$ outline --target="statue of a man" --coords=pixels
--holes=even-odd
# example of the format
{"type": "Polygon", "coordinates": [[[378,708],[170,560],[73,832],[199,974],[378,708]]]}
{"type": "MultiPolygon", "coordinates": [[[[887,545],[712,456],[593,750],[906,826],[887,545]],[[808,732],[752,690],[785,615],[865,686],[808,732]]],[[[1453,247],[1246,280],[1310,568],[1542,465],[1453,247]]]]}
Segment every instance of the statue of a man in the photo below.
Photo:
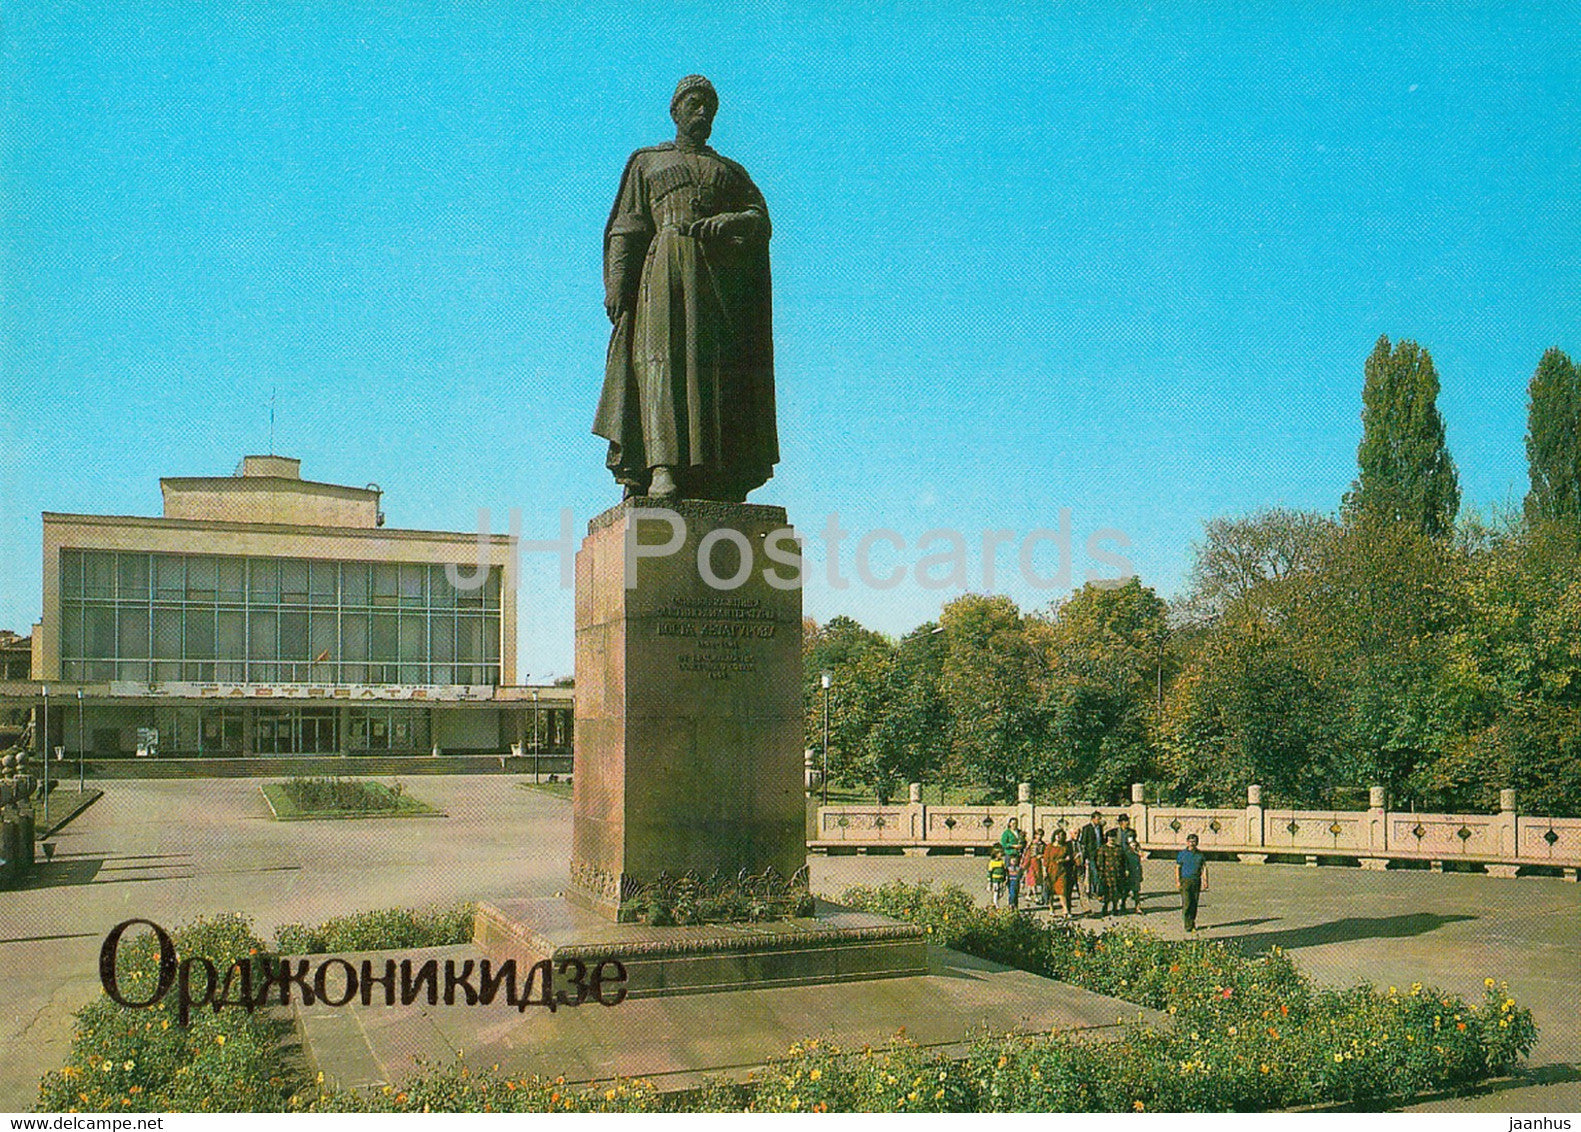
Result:
{"type": "Polygon", "coordinates": [[[610,442],[607,464],[626,494],[739,501],[770,478],[779,459],[774,404],[769,256],[770,223],[764,199],[744,169],[707,146],[719,100],[708,79],[694,74],[680,80],[670,104],[677,131],[675,141],[636,151],[627,163],[604,236],[605,305],[613,325],[603,389],[592,431],[610,442]]]}

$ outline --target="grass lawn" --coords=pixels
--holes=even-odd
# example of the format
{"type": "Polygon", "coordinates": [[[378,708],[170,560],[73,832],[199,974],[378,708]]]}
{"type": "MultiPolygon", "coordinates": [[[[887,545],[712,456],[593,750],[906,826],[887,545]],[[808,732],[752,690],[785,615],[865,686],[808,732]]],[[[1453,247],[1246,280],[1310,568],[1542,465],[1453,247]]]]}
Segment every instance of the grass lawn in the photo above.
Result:
{"type": "Polygon", "coordinates": [[[573,795],[573,785],[570,781],[543,782],[535,783],[529,780],[517,782],[516,787],[524,789],[542,792],[563,800],[570,801],[573,795]]]}
{"type": "Polygon", "coordinates": [[[261,788],[276,820],[348,819],[390,817],[446,816],[442,812],[414,798],[402,790],[374,781],[343,779],[293,779],[285,782],[265,783],[261,788]]]}
{"type": "Polygon", "coordinates": [[[39,840],[52,836],[74,819],[102,796],[104,791],[92,788],[80,791],[74,788],[56,788],[50,790],[48,820],[44,816],[43,799],[34,798],[34,809],[36,817],[36,836],[39,840]]]}

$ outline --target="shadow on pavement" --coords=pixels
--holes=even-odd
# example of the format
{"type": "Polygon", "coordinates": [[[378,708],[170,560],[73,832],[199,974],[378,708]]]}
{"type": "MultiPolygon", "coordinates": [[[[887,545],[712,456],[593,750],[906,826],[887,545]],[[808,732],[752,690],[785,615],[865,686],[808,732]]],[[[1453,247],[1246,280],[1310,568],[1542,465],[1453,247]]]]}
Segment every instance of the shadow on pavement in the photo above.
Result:
{"type": "Polygon", "coordinates": [[[75,933],[15,937],[0,939],[0,945],[41,942],[86,938],[96,938],[98,933],[85,933],[79,932],[75,933]]]}
{"type": "Polygon", "coordinates": [[[1436,913],[1421,912],[1387,917],[1349,917],[1321,924],[1281,931],[1244,933],[1239,935],[1219,936],[1216,930],[1224,925],[1208,924],[1202,925],[1213,931],[1213,938],[1232,946],[1237,946],[1247,955],[1260,953],[1276,946],[1287,950],[1320,945],[1370,939],[1406,938],[1424,935],[1451,923],[1473,920],[1479,917],[1468,915],[1444,915],[1436,913]]]}
{"type": "Polygon", "coordinates": [[[64,857],[57,855],[54,859],[38,862],[32,873],[16,886],[16,890],[34,890],[63,887],[190,879],[196,875],[189,858],[184,855],[160,855],[175,858],[169,861],[126,857],[111,858],[86,855],[64,857]]]}
{"type": "Polygon", "coordinates": [[[1221,923],[1212,925],[1216,930],[1237,927],[1248,927],[1276,921],[1284,917],[1267,917],[1251,918],[1221,923]]]}

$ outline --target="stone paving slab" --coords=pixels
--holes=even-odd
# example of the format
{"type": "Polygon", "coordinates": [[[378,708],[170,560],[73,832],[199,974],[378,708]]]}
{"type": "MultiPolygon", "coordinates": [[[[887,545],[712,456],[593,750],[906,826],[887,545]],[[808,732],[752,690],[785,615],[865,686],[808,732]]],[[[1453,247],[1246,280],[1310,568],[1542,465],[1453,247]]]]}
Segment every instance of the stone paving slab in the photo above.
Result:
{"type": "MultiPolygon", "coordinates": [[[[1125,1002],[955,952],[932,948],[929,974],[831,985],[783,987],[628,1000],[616,1006],[518,1010],[499,1001],[490,1006],[296,1007],[309,1059],[331,1081],[344,1087],[399,1085],[416,1072],[419,1062],[443,1063],[460,1054],[473,1066],[499,1065],[502,1072],[563,1076],[571,1083],[641,1076],[664,1088],[683,1088],[717,1073],[736,1077],[785,1053],[791,1043],[817,1037],[847,1048],[890,1045],[902,1031],[906,1040],[925,1046],[956,1046],[981,1031],[1118,1033],[1120,1020],[1143,1016],[1160,1023],[1161,1015],[1125,1002]]],[[[422,952],[419,957],[462,962],[483,956],[476,947],[463,946],[422,952]]],[[[369,956],[378,970],[390,952],[369,956]]],[[[365,956],[345,956],[356,967],[365,956]]]]}

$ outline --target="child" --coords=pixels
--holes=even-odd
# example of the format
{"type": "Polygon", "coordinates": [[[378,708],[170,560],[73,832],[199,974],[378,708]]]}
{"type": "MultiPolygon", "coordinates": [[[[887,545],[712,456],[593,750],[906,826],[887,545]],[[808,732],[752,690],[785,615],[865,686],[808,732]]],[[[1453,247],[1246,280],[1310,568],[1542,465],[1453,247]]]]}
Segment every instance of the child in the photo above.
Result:
{"type": "Polygon", "coordinates": [[[1029,895],[1029,899],[1033,904],[1046,906],[1049,902],[1047,892],[1047,879],[1042,866],[1046,847],[1043,830],[1038,829],[1027,846],[1022,859],[1022,868],[1023,882],[1029,895]]]}
{"type": "Polygon", "coordinates": [[[987,869],[990,904],[991,908],[998,908],[1001,898],[1005,892],[1007,877],[1003,850],[996,844],[991,850],[987,869]]]}
{"type": "Polygon", "coordinates": [[[1006,854],[1004,858],[1004,864],[1006,875],[1006,886],[1008,897],[1008,906],[1012,909],[1018,909],[1021,882],[1023,874],[1022,861],[1022,855],[1019,840],[1016,851],[1006,854]]]}

